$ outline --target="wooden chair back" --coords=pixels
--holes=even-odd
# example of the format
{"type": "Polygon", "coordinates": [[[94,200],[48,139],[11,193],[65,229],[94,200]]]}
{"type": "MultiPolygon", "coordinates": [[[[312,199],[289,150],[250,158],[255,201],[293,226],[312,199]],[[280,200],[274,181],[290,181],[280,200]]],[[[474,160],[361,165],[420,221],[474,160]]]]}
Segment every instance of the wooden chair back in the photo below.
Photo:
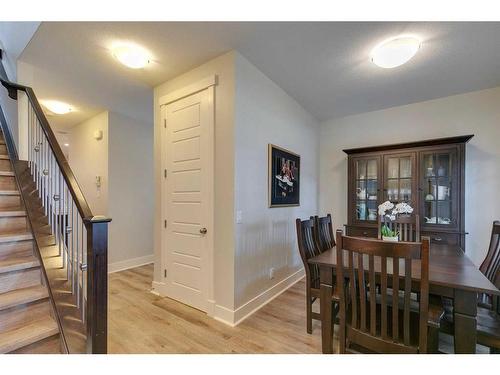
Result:
{"type": "Polygon", "coordinates": [[[324,217],[320,217],[316,216],[310,218],[315,220],[314,221],[313,233],[317,248],[322,252],[331,249],[335,246],[335,238],[333,230],[333,224],[331,214],[328,214],[324,217]]]}
{"type": "Polygon", "coordinates": [[[385,224],[392,230],[397,230],[399,233],[399,240],[407,242],[420,242],[420,224],[419,215],[413,215],[403,216],[403,215],[397,217],[395,221],[391,221],[387,223],[383,223],[383,217],[379,216],[378,234],[378,238],[382,240],[382,235],[381,230],[383,225],[385,224]]]}
{"type": "Polygon", "coordinates": [[[343,236],[340,229],[337,233],[337,265],[342,265],[343,272],[337,272],[337,282],[340,299],[339,319],[340,323],[339,345],[340,353],[345,353],[354,343],[354,347],[362,347],[372,352],[385,353],[425,353],[427,349],[427,329],[429,298],[429,239],[425,238],[422,243],[404,242],[392,242],[343,236]],[[419,303],[418,346],[412,344],[416,336],[410,337],[410,310],[412,286],[412,273],[420,267],[420,298],[419,303]],[[387,292],[392,287],[392,295],[387,292]]]}
{"type": "MultiPolygon", "coordinates": [[[[494,284],[498,287],[500,287],[500,221],[494,221],[493,223],[491,237],[488,252],[485,258],[480,267],[481,272],[494,284]]],[[[493,302],[491,296],[483,295],[483,294],[479,296],[479,302],[485,305],[491,305],[493,302]]],[[[498,303],[498,298],[494,298],[494,302],[498,303]]]]}
{"type": "Polygon", "coordinates": [[[488,252],[485,258],[480,267],[481,272],[493,283],[497,282],[495,279],[500,269],[500,221],[494,221],[492,229],[491,237],[488,252]]]}
{"type": "Polygon", "coordinates": [[[320,252],[316,245],[313,232],[314,224],[314,219],[302,220],[298,217],[296,221],[297,239],[299,252],[305,268],[306,276],[306,281],[309,286],[315,286],[319,288],[319,270],[317,266],[308,264],[308,260],[313,257],[320,254],[320,252]]]}

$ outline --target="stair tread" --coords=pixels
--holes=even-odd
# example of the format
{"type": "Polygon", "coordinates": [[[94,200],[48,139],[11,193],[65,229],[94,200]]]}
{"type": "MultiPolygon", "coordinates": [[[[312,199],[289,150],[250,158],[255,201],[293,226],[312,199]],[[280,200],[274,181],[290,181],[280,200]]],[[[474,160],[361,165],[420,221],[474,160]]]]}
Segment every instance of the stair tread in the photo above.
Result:
{"type": "Polygon", "coordinates": [[[0,160],[10,160],[9,156],[7,155],[0,155],[0,160]]]}
{"type": "Polygon", "coordinates": [[[22,216],[26,216],[26,212],[23,207],[9,207],[5,208],[0,208],[0,217],[5,217],[22,216]]]}
{"type": "Polygon", "coordinates": [[[0,195],[7,195],[16,196],[20,195],[20,192],[17,190],[0,190],[0,195]]]}
{"type": "Polygon", "coordinates": [[[30,323],[23,326],[0,334],[0,353],[7,353],[31,344],[56,334],[59,332],[57,324],[49,314],[47,317],[30,323]]]}
{"type": "Polygon", "coordinates": [[[16,241],[29,240],[33,239],[33,235],[29,232],[20,232],[18,233],[0,234],[0,243],[11,242],[16,241]]]}
{"type": "Polygon", "coordinates": [[[25,256],[23,257],[11,257],[4,260],[0,260],[0,274],[2,273],[15,271],[39,266],[40,264],[37,258],[33,256],[25,256]]]}
{"type": "Polygon", "coordinates": [[[0,311],[19,305],[32,302],[48,297],[48,292],[45,286],[41,285],[36,286],[28,287],[7,292],[0,294],[0,311]]]}
{"type": "Polygon", "coordinates": [[[0,171],[0,176],[15,176],[15,173],[12,171],[0,171]]]}

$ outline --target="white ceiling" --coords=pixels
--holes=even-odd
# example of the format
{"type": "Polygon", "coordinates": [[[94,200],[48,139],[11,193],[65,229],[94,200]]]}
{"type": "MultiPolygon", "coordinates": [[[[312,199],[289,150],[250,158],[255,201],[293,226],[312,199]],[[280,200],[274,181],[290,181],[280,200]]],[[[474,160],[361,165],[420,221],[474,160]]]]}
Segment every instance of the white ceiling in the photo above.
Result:
{"type": "Polygon", "coordinates": [[[97,22],[63,23],[43,22],[21,56],[22,61],[33,66],[33,83],[40,98],[46,97],[59,98],[75,104],[82,112],[66,124],[70,125],[103,109],[119,111],[141,119],[152,119],[152,101],[151,88],[231,49],[236,49],[294,98],[315,117],[322,120],[412,103],[500,85],[500,23],[397,23],[393,22],[353,23],[277,23],[181,23],[169,22],[155,23],[97,22]],[[369,62],[368,55],[373,46],[386,38],[403,33],[418,35],[423,41],[423,46],[415,58],[403,66],[393,69],[382,69],[369,62]],[[154,63],[142,70],[131,70],[118,64],[110,55],[109,46],[115,40],[131,40],[152,51],[154,63]]]}

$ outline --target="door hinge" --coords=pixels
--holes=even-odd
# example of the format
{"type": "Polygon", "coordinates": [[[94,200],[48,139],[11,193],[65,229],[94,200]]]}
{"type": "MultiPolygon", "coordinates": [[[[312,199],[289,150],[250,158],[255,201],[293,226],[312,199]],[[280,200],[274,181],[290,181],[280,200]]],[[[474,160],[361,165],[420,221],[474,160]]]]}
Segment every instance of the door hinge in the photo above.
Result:
{"type": "Polygon", "coordinates": [[[166,125],[166,119],[164,119],[164,128],[168,127],[166,125]]]}
{"type": "Polygon", "coordinates": [[[164,177],[166,180],[167,176],[167,169],[165,169],[164,172],[164,177]]]}
{"type": "Polygon", "coordinates": [[[168,277],[167,276],[167,269],[164,269],[164,278],[168,277]]]}
{"type": "Polygon", "coordinates": [[[167,228],[167,220],[164,220],[164,227],[167,228]]]}

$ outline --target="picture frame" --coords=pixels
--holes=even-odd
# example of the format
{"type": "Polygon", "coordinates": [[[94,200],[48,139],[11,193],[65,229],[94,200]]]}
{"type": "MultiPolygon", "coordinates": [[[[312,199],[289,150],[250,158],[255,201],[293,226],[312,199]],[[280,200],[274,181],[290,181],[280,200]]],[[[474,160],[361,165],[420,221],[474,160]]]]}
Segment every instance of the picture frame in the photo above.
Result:
{"type": "Polygon", "coordinates": [[[288,150],[273,144],[268,144],[268,184],[269,208],[280,207],[300,206],[300,155],[288,150]]]}

